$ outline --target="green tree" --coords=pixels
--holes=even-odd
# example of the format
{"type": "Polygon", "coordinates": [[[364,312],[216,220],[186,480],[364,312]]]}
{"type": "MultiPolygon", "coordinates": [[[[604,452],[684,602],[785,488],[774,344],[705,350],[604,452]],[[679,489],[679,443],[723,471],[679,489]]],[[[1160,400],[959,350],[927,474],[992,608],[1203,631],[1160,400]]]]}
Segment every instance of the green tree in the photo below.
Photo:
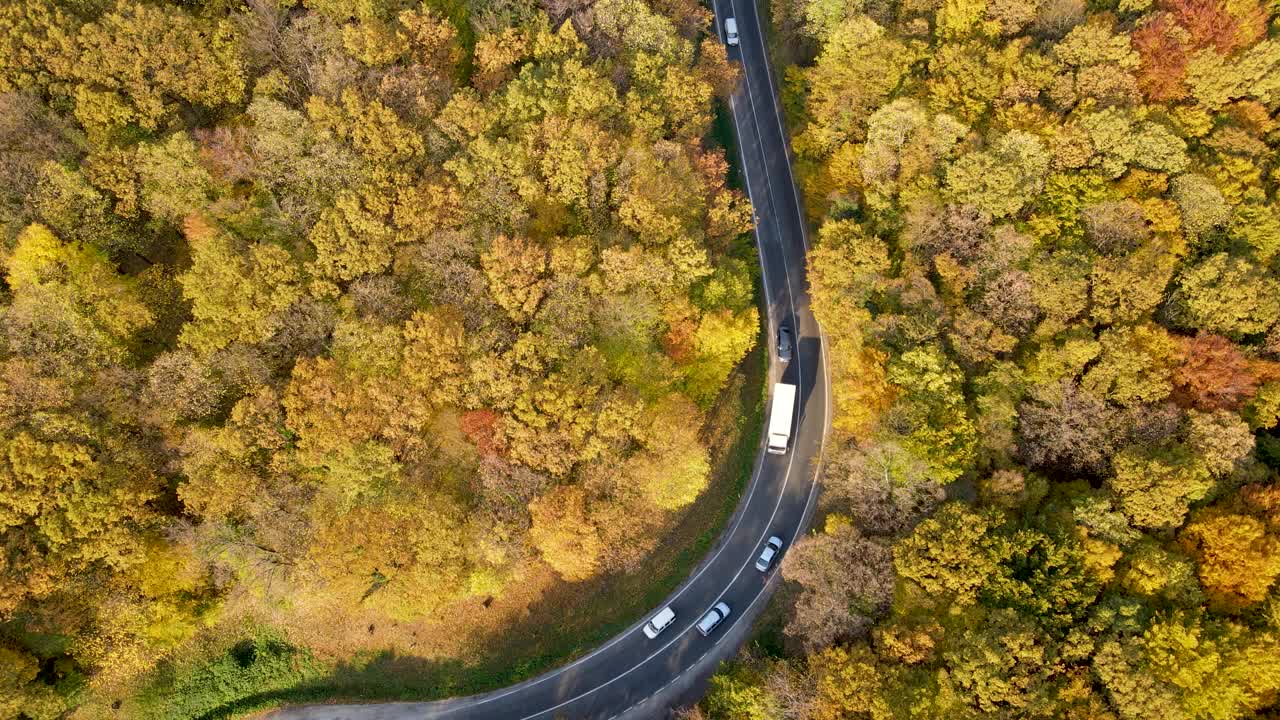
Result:
{"type": "Polygon", "coordinates": [[[341,281],[349,281],[363,275],[384,272],[391,263],[395,236],[379,206],[385,200],[374,194],[347,191],[338,194],[333,206],[323,211],[307,237],[315,249],[317,274],[341,281]]]}
{"type": "MultiPolygon", "coordinates": [[[[268,387],[264,387],[236,402],[231,411],[229,421],[221,427],[195,427],[185,438],[182,445],[182,469],[185,479],[176,493],[186,509],[204,520],[214,523],[228,519],[239,520],[262,518],[268,522],[278,500],[284,493],[274,486],[275,477],[271,465],[288,440],[280,398],[268,387]]],[[[289,476],[278,478],[287,483],[294,479],[289,476]]]]}
{"type": "Polygon", "coordinates": [[[40,176],[31,199],[32,206],[43,222],[54,232],[64,238],[95,247],[114,256],[142,249],[144,239],[115,212],[108,196],[92,186],[82,173],[70,170],[59,164],[48,162],[40,167],[40,176]]]}
{"type": "Polygon", "coordinates": [[[726,309],[704,314],[698,323],[692,338],[695,354],[691,362],[684,370],[686,379],[685,386],[689,395],[703,406],[709,405],[723,387],[730,373],[755,345],[759,321],[758,312],[754,306],[735,313],[726,309]]]}
{"type": "Polygon", "coordinates": [[[172,116],[177,100],[212,108],[241,101],[245,86],[245,72],[241,63],[238,39],[230,22],[201,20],[178,8],[169,8],[124,1],[95,21],[81,27],[75,39],[75,56],[66,60],[67,79],[78,83],[75,92],[75,117],[91,132],[112,132],[131,122],[153,131],[172,116]]]}
{"type": "Polygon", "coordinates": [[[833,397],[837,398],[834,425],[866,436],[877,414],[887,408],[892,399],[892,386],[887,382],[883,354],[865,345],[859,328],[869,316],[865,306],[866,299],[889,269],[888,249],[884,242],[851,220],[829,220],[819,229],[819,242],[808,254],[808,274],[815,315],[822,324],[832,346],[830,355],[833,397]]]}
{"type": "Polygon", "coordinates": [[[256,343],[268,339],[280,328],[282,313],[302,297],[302,273],[285,249],[265,242],[247,247],[224,230],[194,214],[185,221],[184,228],[192,253],[192,267],[179,278],[185,297],[192,302],[193,321],[183,327],[181,338],[183,343],[202,353],[218,350],[233,342],[256,343]]]}
{"type": "Polygon", "coordinates": [[[1011,611],[997,610],[987,614],[979,626],[966,628],[956,637],[951,637],[941,656],[961,701],[983,714],[1017,714],[1050,705],[1053,689],[1046,676],[1052,673],[1055,648],[1044,638],[1034,622],[1011,611]]]}
{"type": "Polygon", "coordinates": [[[1235,625],[1207,623],[1195,615],[1180,613],[1155,622],[1139,638],[1106,642],[1094,661],[1094,667],[1108,689],[1121,716],[1127,718],[1143,717],[1154,708],[1191,718],[1240,717],[1252,711],[1265,693],[1277,683],[1277,662],[1265,654],[1273,651],[1275,640],[1267,636],[1251,636],[1235,625]]]}
{"type": "Polygon", "coordinates": [[[1167,550],[1154,539],[1145,538],[1126,555],[1124,565],[1119,574],[1119,579],[1125,590],[1138,596],[1165,601],[1179,605],[1194,605],[1202,603],[1204,599],[1196,574],[1196,568],[1191,559],[1180,553],[1167,550]]]}
{"type": "Polygon", "coordinates": [[[695,404],[683,396],[675,394],[664,398],[649,410],[648,427],[639,430],[638,434],[646,449],[627,460],[624,473],[637,483],[642,493],[656,506],[664,510],[675,510],[693,503],[707,486],[710,476],[709,454],[699,437],[699,426],[694,420],[702,415],[695,404]]]}
{"type": "Polygon", "coordinates": [[[1049,157],[1040,140],[1029,133],[1014,131],[1003,136],[993,144],[992,150],[972,153],[960,157],[947,171],[946,182],[949,194],[958,202],[971,205],[997,218],[1017,214],[1041,189],[1049,169],[1049,157]]]}
{"type": "Polygon", "coordinates": [[[1193,327],[1237,338],[1264,332],[1280,319],[1280,283],[1246,260],[1219,252],[1185,271],[1181,276],[1176,300],[1186,322],[1193,327]]]}
{"type": "Polygon", "coordinates": [[[95,568],[120,569],[140,560],[137,551],[139,534],[158,519],[148,503],[158,495],[160,480],[135,457],[116,457],[126,449],[112,447],[98,438],[80,442],[42,439],[24,431],[6,438],[0,470],[0,526],[8,552],[0,571],[5,580],[0,598],[0,610],[11,613],[24,599],[42,597],[57,591],[66,578],[95,568]]]}
{"type": "Polygon", "coordinates": [[[1178,176],[1171,183],[1173,195],[1180,209],[1184,228],[1195,235],[1202,235],[1216,228],[1226,225],[1231,220],[1231,211],[1222,193],[1209,178],[1197,174],[1189,173],[1178,176]]]}
{"type": "Polygon", "coordinates": [[[1248,424],[1236,414],[1222,410],[1211,413],[1202,413],[1193,411],[1189,414],[1188,431],[1188,445],[1194,450],[1210,473],[1216,476],[1228,475],[1253,452],[1255,441],[1248,424]]]}
{"type": "Polygon", "coordinates": [[[1109,177],[1119,177],[1129,168],[1136,166],[1169,173],[1179,173],[1187,168],[1186,143],[1165,126],[1151,121],[1137,122],[1126,112],[1109,108],[1082,118],[1080,122],[1091,143],[1102,171],[1109,177]]]}
{"type": "Polygon", "coordinates": [[[1102,354],[1097,363],[1088,370],[1083,379],[1084,387],[1122,406],[1160,402],[1172,393],[1172,373],[1179,346],[1162,327],[1155,325],[1140,325],[1135,327],[1120,327],[1105,331],[1100,338],[1102,354]]]}
{"type": "Polygon", "coordinates": [[[880,195],[891,198],[904,188],[910,188],[913,183],[925,184],[930,182],[940,162],[949,159],[957,142],[962,138],[968,128],[948,115],[941,114],[930,117],[924,107],[914,100],[903,98],[887,104],[876,111],[868,120],[867,137],[858,166],[864,185],[880,195]]]}
{"type": "Polygon", "coordinates": [[[67,701],[59,695],[53,686],[39,679],[41,667],[40,660],[25,649],[9,642],[0,644],[0,668],[3,672],[0,687],[0,712],[9,717],[25,716],[38,720],[52,720],[67,710],[67,701]]]}
{"type": "Polygon", "coordinates": [[[195,143],[183,133],[175,133],[163,142],[143,145],[138,154],[138,170],[140,175],[143,207],[152,215],[179,226],[187,216],[203,211],[207,205],[213,181],[205,167],[200,164],[195,143]]]}
{"type": "Polygon", "coordinates": [[[1000,559],[999,543],[991,536],[998,520],[990,514],[973,512],[957,502],[942,505],[937,514],[918,525],[912,534],[897,544],[894,549],[894,563],[899,576],[918,586],[923,598],[938,601],[950,601],[961,605],[973,603],[981,589],[996,572],[1000,559]]]}
{"type": "Polygon", "coordinates": [[[1164,297],[1166,287],[1175,271],[1176,258],[1155,245],[1148,245],[1126,256],[1119,258],[1101,258],[1095,262],[1090,277],[1091,316],[1100,323],[1135,323],[1149,317],[1164,297]]]}
{"type": "Polygon", "coordinates": [[[1191,503],[1204,497],[1212,486],[1212,478],[1204,462],[1189,449],[1180,444],[1163,447],[1130,446],[1123,449],[1113,458],[1113,475],[1107,482],[1119,499],[1120,507],[1136,526],[1156,530],[1172,529],[1180,526],[1185,518],[1191,503]]]}
{"type": "Polygon", "coordinates": [[[135,283],[117,273],[114,267],[99,250],[73,243],[63,243],[42,225],[30,225],[20,234],[8,264],[7,282],[14,294],[13,304],[42,305],[44,314],[59,316],[78,327],[100,350],[117,359],[125,352],[136,333],[154,320],[150,309],[139,299],[135,283]]]}
{"type": "Polygon", "coordinates": [[[21,89],[42,92],[60,75],[68,70],[66,63],[74,55],[76,34],[81,22],[75,13],[69,13],[57,3],[50,0],[6,5],[0,9],[0,40],[3,44],[3,58],[0,62],[0,92],[6,93],[21,89]]]}
{"type": "Polygon", "coordinates": [[[316,592],[348,603],[361,602],[402,620],[416,619],[448,602],[468,595],[468,560],[465,546],[439,547],[438,538],[465,534],[461,509],[456,500],[445,495],[402,487],[395,500],[359,503],[354,506],[323,500],[312,505],[318,521],[300,567],[316,592]]]}
{"type": "Polygon", "coordinates": [[[926,459],[936,480],[943,483],[953,481],[970,468],[974,458],[976,439],[974,429],[961,389],[963,376],[958,367],[933,346],[906,352],[897,362],[890,365],[888,379],[903,390],[897,404],[909,429],[905,434],[904,444],[913,454],[926,459]]]}
{"type": "Polygon", "coordinates": [[[726,672],[718,673],[712,677],[706,696],[702,703],[707,711],[707,718],[715,720],[764,720],[777,717],[778,709],[777,705],[766,689],[761,676],[743,665],[735,665],[726,672]]]}
{"type": "Polygon", "coordinates": [[[808,90],[806,109],[810,120],[797,142],[800,154],[828,155],[843,141],[861,139],[865,132],[863,125],[874,110],[884,101],[906,72],[912,58],[906,45],[886,34],[883,28],[865,16],[854,16],[837,25],[831,33],[832,42],[824,46],[813,68],[804,75],[808,90]]]}
{"type": "Polygon", "coordinates": [[[1186,82],[1194,98],[1209,109],[1216,110],[1234,99],[1250,97],[1265,102],[1273,102],[1280,90],[1280,85],[1275,81],[1276,69],[1280,67],[1280,45],[1273,40],[1263,40],[1230,61],[1215,52],[1200,51],[1188,61],[1186,68],[1186,82]]]}

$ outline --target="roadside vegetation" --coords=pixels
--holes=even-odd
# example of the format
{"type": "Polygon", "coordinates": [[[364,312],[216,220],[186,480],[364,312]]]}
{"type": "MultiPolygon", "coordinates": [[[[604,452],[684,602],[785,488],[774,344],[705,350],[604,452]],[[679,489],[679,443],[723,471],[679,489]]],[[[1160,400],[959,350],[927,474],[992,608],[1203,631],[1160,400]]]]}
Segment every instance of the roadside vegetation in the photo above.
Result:
{"type": "Polygon", "coordinates": [[[756,272],[746,197],[731,185],[713,110],[736,80],[699,4],[611,0],[592,3],[276,0],[34,0],[0,4],[0,598],[0,718],[226,716],[284,698],[435,696],[502,685],[559,664],[642,614],[683,577],[712,543],[749,473],[762,410],[756,272]]]}
{"type": "Polygon", "coordinates": [[[760,436],[764,358],[759,346],[730,378],[730,386],[708,418],[707,442],[716,462],[707,490],[683,512],[660,542],[666,552],[654,552],[631,571],[615,573],[579,583],[547,583],[545,591],[530,597],[513,593],[485,607],[482,602],[429,628],[407,632],[469,639],[466,650],[453,652],[407,653],[392,647],[357,651],[348,656],[317,656],[305,647],[290,646],[266,629],[255,635],[241,629],[222,635],[204,633],[201,646],[191,645],[163,660],[141,688],[119,708],[126,716],[162,720],[231,718],[287,704],[323,702],[339,698],[355,701],[428,699],[484,692],[526,680],[593,649],[653,608],[693,570],[711,548],[740,498],[753,467],[760,436]],[[503,612],[503,602],[520,611],[518,623],[503,612]]]}
{"type": "Polygon", "coordinates": [[[1276,716],[1280,709],[1280,237],[1280,40],[1279,5],[1255,0],[968,0],[916,1],[772,0],[775,39],[799,60],[782,71],[799,176],[817,232],[808,265],[814,308],[829,337],[837,433],[823,468],[822,517],[813,533],[792,546],[781,567],[789,607],[763,629],[755,650],[713,678],[708,696],[683,718],[822,720],[1029,718],[1222,720],[1276,716]]]}

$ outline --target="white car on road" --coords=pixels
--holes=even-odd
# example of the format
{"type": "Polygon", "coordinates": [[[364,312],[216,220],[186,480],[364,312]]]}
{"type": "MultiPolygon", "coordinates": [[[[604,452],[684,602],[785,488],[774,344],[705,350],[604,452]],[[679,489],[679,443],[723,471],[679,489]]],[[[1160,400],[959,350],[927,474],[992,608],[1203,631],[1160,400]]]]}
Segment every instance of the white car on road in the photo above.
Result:
{"type": "Polygon", "coordinates": [[[731,611],[729,606],[723,602],[718,602],[697,622],[697,629],[704,636],[709,636],[729,615],[731,611]]]}
{"type": "Polygon", "coordinates": [[[725,41],[727,45],[734,46],[739,45],[739,37],[736,19],[732,17],[725,19],[724,23],[725,33],[725,41]]]}
{"type": "Polygon", "coordinates": [[[650,639],[654,639],[674,622],[675,614],[671,607],[667,606],[654,615],[643,627],[644,634],[650,639]]]}
{"type": "Polygon", "coordinates": [[[765,546],[757,560],[755,566],[760,572],[767,572],[773,564],[777,554],[781,549],[783,545],[783,541],[778,536],[771,536],[766,543],[765,546]]]}

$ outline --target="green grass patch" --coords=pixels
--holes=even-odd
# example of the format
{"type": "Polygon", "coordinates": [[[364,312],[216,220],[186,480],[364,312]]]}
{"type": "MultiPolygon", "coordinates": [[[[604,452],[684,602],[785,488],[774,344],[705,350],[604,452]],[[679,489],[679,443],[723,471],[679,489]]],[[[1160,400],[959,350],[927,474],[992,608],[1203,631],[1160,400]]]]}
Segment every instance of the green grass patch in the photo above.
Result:
{"type": "Polygon", "coordinates": [[[203,661],[184,664],[166,661],[130,703],[130,716],[146,720],[209,720],[233,717],[254,710],[279,704],[283,692],[300,686],[323,675],[327,669],[304,650],[292,647],[275,635],[265,632],[235,644],[203,661]]]}

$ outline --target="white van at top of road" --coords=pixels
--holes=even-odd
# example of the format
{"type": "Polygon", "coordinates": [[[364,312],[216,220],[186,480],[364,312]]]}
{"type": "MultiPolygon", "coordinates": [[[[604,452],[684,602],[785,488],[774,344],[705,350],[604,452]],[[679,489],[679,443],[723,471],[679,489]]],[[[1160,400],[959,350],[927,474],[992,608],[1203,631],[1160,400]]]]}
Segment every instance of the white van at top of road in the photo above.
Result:
{"type": "Polygon", "coordinates": [[[738,30],[735,18],[731,17],[725,19],[724,24],[726,39],[726,45],[735,46],[739,44],[739,39],[738,30]]]}
{"type": "Polygon", "coordinates": [[[672,624],[675,618],[675,614],[671,607],[667,606],[654,615],[643,627],[644,634],[650,639],[654,639],[669,626],[672,624]]]}

